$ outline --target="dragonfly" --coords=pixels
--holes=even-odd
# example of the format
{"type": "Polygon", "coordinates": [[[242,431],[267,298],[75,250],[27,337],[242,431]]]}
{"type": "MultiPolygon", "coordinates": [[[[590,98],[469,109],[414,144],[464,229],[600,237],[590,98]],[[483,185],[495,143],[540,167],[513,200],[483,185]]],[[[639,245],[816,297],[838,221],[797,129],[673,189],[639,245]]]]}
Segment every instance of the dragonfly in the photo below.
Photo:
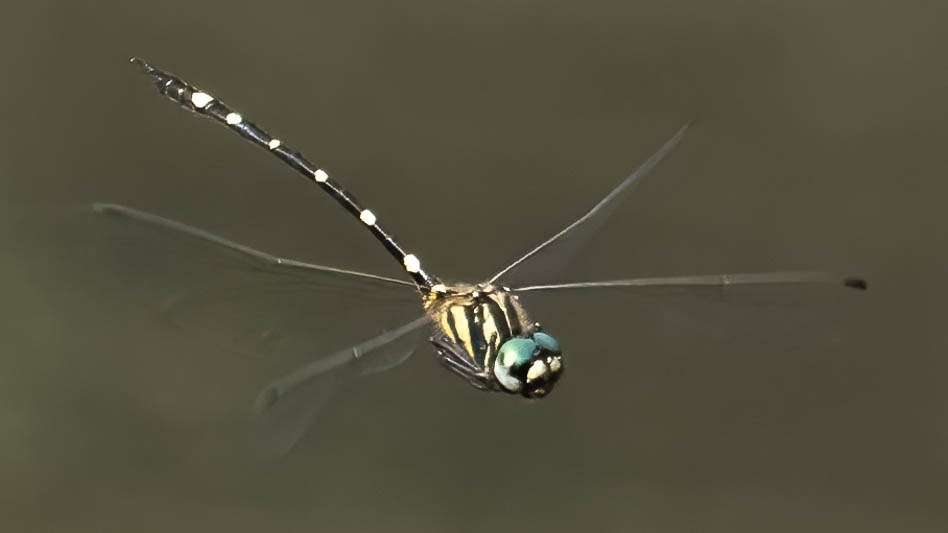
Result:
{"type": "Polygon", "coordinates": [[[327,172],[217,98],[177,76],[154,66],[136,56],[129,60],[154,82],[158,92],[189,112],[214,120],[264,150],[325,192],[358,220],[397,262],[406,279],[334,267],[277,256],[228,239],[205,230],[124,205],[105,203],[94,204],[94,211],[145,224],[233,252],[272,270],[291,272],[297,275],[344,280],[348,283],[381,284],[416,294],[421,314],[405,324],[380,335],[310,361],[264,386],[253,407],[259,417],[275,413],[296,395],[304,398],[303,414],[277,446],[282,453],[295,446],[326,396],[296,394],[317,384],[330,389],[325,377],[376,358],[371,372],[390,369],[408,359],[414,351],[413,347],[392,357],[390,352],[408,335],[428,327],[430,344],[441,365],[477,389],[535,399],[549,395],[565,371],[564,352],[558,340],[544,329],[519,300],[522,293],[603,290],[630,290],[659,287],[722,287],[799,284],[826,284],[864,291],[868,285],[864,278],[817,271],[792,271],[728,274],[706,274],[556,283],[517,283],[519,273],[528,272],[527,264],[543,264],[551,249],[567,250],[580,236],[595,230],[633,187],[678,145],[690,125],[683,125],[654,153],[587,212],[486,279],[478,282],[450,282],[425,270],[419,258],[382,226],[375,213],[361,204],[352,193],[327,172]]]}

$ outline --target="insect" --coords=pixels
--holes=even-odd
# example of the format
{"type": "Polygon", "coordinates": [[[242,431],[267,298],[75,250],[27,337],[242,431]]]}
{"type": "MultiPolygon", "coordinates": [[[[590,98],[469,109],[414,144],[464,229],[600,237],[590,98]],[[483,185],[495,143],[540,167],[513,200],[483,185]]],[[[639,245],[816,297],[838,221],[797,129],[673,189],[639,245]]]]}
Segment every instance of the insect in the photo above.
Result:
{"type": "Polygon", "coordinates": [[[427,326],[433,331],[429,339],[441,364],[479,390],[508,393],[534,399],[549,395],[565,370],[564,356],[559,342],[536,321],[519,301],[521,292],[583,290],[610,288],[715,286],[809,283],[836,284],[862,290],[868,286],[862,278],[836,276],[821,272],[785,272],[683,276],[507,286],[504,281],[529,259],[604,219],[620,194],[633,186],[677,145],[688,127],[683,125],[663,146],[584,215],[481,283],[450,283],[426,271],[419,259],[384,229],[374,213],[363,205],[329,174],[213,96],[137,57],[130,60],[152,79],[160,93],[187,110],[212,119],[264,149],[335,199],[340,205],[357,219],[399,264],[409,280],[398,279],[277,257],[188,225],[128,207],[112,204],[95,204],[96,211],[125,217],[197,238],[210,244],[226,248],[279,269],[326,274],[351,280],[379,282],[418,292],[423,315],[399,328],[317,360],[272,382],[258,398],[258,409],[265,411],[279,405],[284,398],[318,377],[359,360],[372,357],[401,337],[427,326]]]}

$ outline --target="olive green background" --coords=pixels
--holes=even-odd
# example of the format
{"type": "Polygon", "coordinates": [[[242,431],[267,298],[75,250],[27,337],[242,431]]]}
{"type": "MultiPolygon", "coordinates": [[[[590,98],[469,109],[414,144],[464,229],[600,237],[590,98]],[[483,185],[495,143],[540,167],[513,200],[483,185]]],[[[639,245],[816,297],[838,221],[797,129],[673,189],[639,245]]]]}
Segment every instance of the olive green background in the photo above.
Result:
{"type": "MultiPolygon", "coordinates": [[[[948,528],[948,435],[944,312],[946,161],[946,7],[938,2],[259,2],[20,2],[5,7],[0,29],[0,168],[3,301],[0,360],[0,526],[6,531],[942,531],[948,528]],[[682,145],[629,199],[558,279],[573,280],[634,276],[819,268],[869,277],[867,294],[829,288],[567,293],[524,299],[566,349],[566,375],[550,397],[538,402],[478,392],[438,367],[427,347],[398,369],[362,380],[336,398],[301,448],[281,461],[262,461],[245,450],[249,404],[276,368],[364,339],[411,315],[385,314],[385,298],[349,299],[346,291],[313,298],[328,311],[301,322],[308,351],[279,360],[218,347],[203,326],[195,336],[158,320],[152,309],[180,282],[217,282],[214,263],[189,260],[200,251],[100,221],[87,211],[90,201],[120,202],[186,221],[275,253],[397,276],[397,266],[339,207],[259,150],[160,99],[125,61],[134,53],[191,80],[333,171],[439,276],[479,280],[584,212],[683,123],[696,120],[682,145]]],[[[261,290],[262,302],[224,298],[210,305],[230,317],[239,302],[266,317],[282,300],[261,290]]]]}

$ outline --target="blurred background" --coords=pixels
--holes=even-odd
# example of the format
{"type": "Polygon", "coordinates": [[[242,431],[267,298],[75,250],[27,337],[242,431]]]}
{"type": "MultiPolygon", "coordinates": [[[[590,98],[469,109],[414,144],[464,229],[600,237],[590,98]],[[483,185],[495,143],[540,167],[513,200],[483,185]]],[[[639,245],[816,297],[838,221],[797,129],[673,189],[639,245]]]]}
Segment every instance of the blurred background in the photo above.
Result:
{"type": "Polygon", "coordinates": [[[0,27],[0,169],[4,345],[0,359],[0,521],[7,531],[601,531],[944,531],[948,526],[948,446],[944,302],[945,96],[947,88],[945,6],[934,2],[433,2],[22,2],[7,6],[0,27]],[[92,201],[118,202],[187,222],[265,250],[314,262],[398,276],[399,268],[352,218],[261,150],[166,101],[126,62],[137,54],[211,92],[334,174],[442,278],[481,280],[586,211],[686,121],[696,121],[680,147],[635,192],[558,279],[563,281],[656,275],[810,269],[865,275],[872,288],[866,294],[832,288],[574,292],[523,297],[530,310],[565,347],[567,372],[551,397],[537,402],[478,392],[440,368],[426,345],[402,367],[359,380],[335,396],[297,451],[280,460],[262,460],[246,450],[250,405],[259,388],[282,371],[411,319],[418,308],[369,291],[274,288],[228,267],[197,245],[91,214],[92,201]]]}

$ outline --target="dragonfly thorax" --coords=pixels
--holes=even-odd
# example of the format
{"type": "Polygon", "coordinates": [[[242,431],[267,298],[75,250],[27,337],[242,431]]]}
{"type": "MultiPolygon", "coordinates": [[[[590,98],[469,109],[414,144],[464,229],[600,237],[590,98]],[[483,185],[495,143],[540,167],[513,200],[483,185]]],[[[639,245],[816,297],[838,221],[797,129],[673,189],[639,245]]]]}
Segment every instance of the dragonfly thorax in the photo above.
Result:
{"type": "Polygon", "coordinates": [[[480,284],[436,284],[425,299],[425,308],[438,329],[431,340],[437,350],[439,359],[449,369],[465,378],[477,388],[502,391],[532,398],[546,396],[562,372],[563,365],[558,344],[552,337],[540,331],[540,325],[532,321],[516,296],[507,288],[484,283],[480,284]]]}

